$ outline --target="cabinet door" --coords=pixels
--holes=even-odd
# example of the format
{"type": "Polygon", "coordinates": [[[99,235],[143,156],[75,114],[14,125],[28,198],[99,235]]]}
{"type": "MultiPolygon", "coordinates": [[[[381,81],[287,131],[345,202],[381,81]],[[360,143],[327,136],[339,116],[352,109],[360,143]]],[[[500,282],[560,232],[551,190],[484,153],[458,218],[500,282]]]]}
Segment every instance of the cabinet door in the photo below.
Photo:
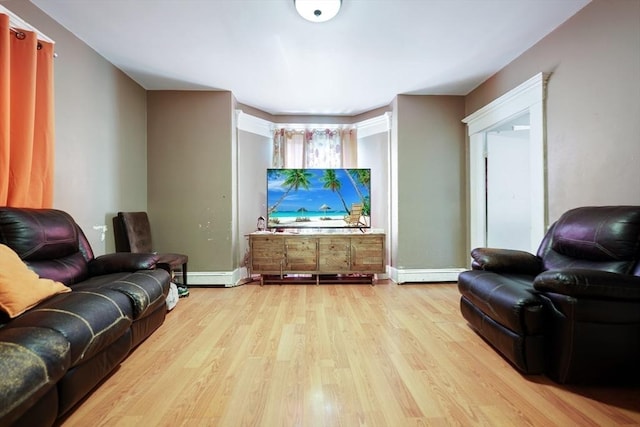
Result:
{"type": "Polygon", "coordinates": [[[384,238],[381,236],[363,236],[361,237],[355,237],[351,238],[351,270],[355,272],[376,272],[380,273],[385,271],[384,264],[384,238]]]}
{"type": "Polygon", "coordinates": [[[351,267],[351,262],[350,258],[351,252],[351,239],[348,237],[319,237],[319,271],[322,273],[336,273],[349,272],[351,267]]]}
{"type": "Polygon", "coordinates": [[[250,236],[251,248],[251,269],[252,273],[263,274],[280,274],[284,266],[284,238],[277,236],[250,236]]]}
{"type": "Polygon", "coordinates": [[[287,237],[285,240],[285,270],[295,272],[312,272],[317,270],[317,239],[308,237],[287,237]]]}

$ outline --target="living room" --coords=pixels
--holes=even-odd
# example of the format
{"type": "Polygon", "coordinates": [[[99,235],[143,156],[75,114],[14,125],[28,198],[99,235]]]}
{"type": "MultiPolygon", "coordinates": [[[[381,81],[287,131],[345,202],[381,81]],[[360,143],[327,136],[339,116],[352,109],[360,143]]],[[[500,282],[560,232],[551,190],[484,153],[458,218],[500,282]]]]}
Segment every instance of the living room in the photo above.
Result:
{"type": "MultiPolygon", "coordinates": [[[[628,189],[628,183],[639,180],[632,162],[638,157],[637,130],[637,23],[634,19],[634,2],[593,2],[589,5],[466,96],[425,96],[399,95],[384,109],[348,119],[354,124],[389,111],[397,125],[398,151],[398,212],[392,222],[390,266],[412,270],[434,270],[466,267],[468,263],[469,227],[466,134],[462,119],[540,72],[551,73],[546,94],[546,188],[547,225],[571,207],[596,204],[637,204],[639,195],[628,189]],[[417,190],[429,195],[421,204],[413,196],[417,190]]],[[[73,213],[97,253],[113,251],[113,234],[109,232],[103,243],[93,225],[108,225],[116,211],[148,210],[154,229],[164,230],[155,237],[157,248],[191,254],[191,271],[227,276],[238,268],[244,255],[241,246],[249,225],[253,227],[260,212],[243,212],[244,218],[233,218],[233,200],[237,199],[232,157],[235,150],[234,110],[239,109],[231,92],[146,91],[30,2],[8,1],[2,4],[55,40],[58,57],[55,64],[56,128],[55,206],[73,213]],[[194,145],[193,150],[175,144],[171,149],[155,138],[154,112],[165,106],[180,99],[181,117],[190,116],[189,121],[207,120],[207,135],[197,134],[181,143],[194,145]],[[200,226],[207,223],[216,224],[202,234],[200,226]],[[213,147],[206,141],[227,141],[213,147]]],[[[324,122],[322,117],[294,117],[295,121],[324,122]]],[[[292,122],[292,117],[272,117],[273,122],[292,122]]]]}
{"type": "Polygon", "coordinates": [[[56,41],[55,85],[56,101],[56,154],[54,207],[70,212],[86,234],[97,255],[114,251],[113,233],[107,231],[104,242],[95,226],[108,225],[117,211],[147,211],[152,219],[157,250],[188,253],[195,283],[235,286],[245,251],[245,234],[254,230],[260,204],[246,210],[237,208],[242,192],[237,188],[239,178],[250,172],[263,177],[265,164],[248,167],[235,156],[249,145],[267,145],[270,139],[235,127],[236,110],[275,123],[345,121],[356,124],[389,114],[394,127],[366,137],[365,143],[396,146],[397,173],[393,179],[400,191],[389,219],[389,267],[410,273],[461,269],[469,267],[470,228],[467,130],[462,120],[538,73],[550,73],[546,89],[546,169],[545,220],[548,225],[572,207],[590,205],[639,205],[640,121],[640,6],[636,0],[593,0],[575,15],[468,94],[460,96],[398,94],[388,105],[353,117],[277,117],[236,102],[232,91],[147,91],[30,2],[10,0],[1,3],[56,41]]]}
{"type": "MultiPolygon", "coordinates": [[[[392,220],[390,267],[423,270],[462,268],[468,266],[469,238],[467,145],[462,119],[540,72],[550,72],[546,97],[546,188],[547,225],[569,208],[584,205],[638,203],[638,194],[628,189],[628,183],[638,181],[638,173],[631,163],[638,157],[637,130],[637,28],[635,2],[595,2],[589,5],[466,96],[426,96],[398,95],[387,108],[348,119],[354,124],[390,111],[397,126],[398,150],[397,186],[404,190],[398,194],[397,217],[392,220]],[[414,196],[418,190],[429,196],[420,204],[414,196]]],[[[238,171],[232,169],[235,150],[234,110],[239,109],[232,92],[146,91],[30,2],[6,1],[4,5],[56,41],[55,85],[56,103],[56,154],[54,206],[73,213],[97,253],[113,251],[113,234],[109,232],[103,243],[93,225],[108,225],[116,211],[148,210],[154,229],[164,230],[154,238],[159,249],[191,254],[190,271],[227,275],[237,269],[244,255],[241,245],[260,212],[244,212],[236,219],[233,212],[238,171]],[[154,125],[154,113],[180,101],[181,118],[190,117],[175,134],[206,120],[206,135],[180,136],[193,150],[175,143],[171,149],[155,134],[168,129],[154,125]],[[213,147],[208,141],[227,141],[213,147]],[[203,234],[202,225],[214,224],[203,234]]],[[[323,122],[322,117],[272,117],[272,122],[323,122]]]]}

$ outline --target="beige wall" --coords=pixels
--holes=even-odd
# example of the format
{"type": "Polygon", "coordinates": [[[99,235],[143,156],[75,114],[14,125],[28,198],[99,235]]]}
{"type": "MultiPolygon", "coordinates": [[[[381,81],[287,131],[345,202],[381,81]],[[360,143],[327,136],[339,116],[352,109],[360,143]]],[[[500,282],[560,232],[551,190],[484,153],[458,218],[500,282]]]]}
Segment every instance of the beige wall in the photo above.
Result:
{"type": "MultiPolygon", "coordinates": [[[[625,203],[640,204],[639,142],[640,92],[640,2],[623,0],[596,0],[466,97],[415,96],[399,95],[392,104],[394,112],[390,166],[392,205],[393,265],[400,268],[443,268],[466,265],[464,130],[459,120],[541,71],[552,72],[548,87],[547,108],[548,205],[550,221],[570,207],[586,204],[625,203]]],[[[149,210],[157,249],[189,253],[191,271],[230,271],[238,266],[240,226],[233,213],[239,211],[234,188],[243,169],[238,163],[231,92],[147,92],[26,0],[8,0],[2,4],[56,40],[55,82],[56,100],[56,169],[55,206],[70,212],[84,229],[97,253],[113,250],[113,238],[110,230],[104,244],[91,226],[108,223],[117,210],[149,210]],[[147,171],[147,138],[149,146],[147,171]]],[[[303,121],[298,117],[278,117],[278,121],[303,121]]],[[[347,119],[351,123],[370,116],[347,119]]]]}
{"type": "Polygon", "coordinates": [[[236,267],[234,249],[237,242],[237,234],[233,211],[236,200],[234,185],[233,126],[233,95],[229,92],[191,91],[149,91],[147,96],[148,148],[148,209],[151,222],[155,249],[161,252],[179,252],[189,255],[189,271],[231,271],[236,267]]]}
{"type": "Polygon", "coordinates": [[[566,210],[580,205],[640,204],[640,90],[640,1],[631,0],[595,0],[569,20],[466,97],[466,114],[471,113],[539,72],[550,72],[547,96],[547,197],[549,221],[554,221],[566,210]]]}
{"type": "Polygon", "coordinates": [[[111,219],[118,210],[145,210],[147,189],[146,148],[146,94],[144,89],[27,0],[9,0],[1,4],[46,34],[56,42],[55,50],[58,55],[54,62],[55,119],[56,133],[54,207],[69,212],[83,229],[97,255],[115,250],[111,219]],[[100,232],[93,229],[94,225],[108,225],[105,242],[100,241],[100,232]]]}
{"type": "Polygon", "coordinates": [[[392,145],[397,162],[392,162],[392,173],[394,181],[391,191],[395,193],[392,217],[395,222],[391,265],[399,269],[435,269],[465,266],[465,247],[466,235],[465,172],[464,127],[460,120],[464,117],[464,98],[457,96],[427,96],[399,95],[396,100],[394,115],[394,141],[392,145]]]}

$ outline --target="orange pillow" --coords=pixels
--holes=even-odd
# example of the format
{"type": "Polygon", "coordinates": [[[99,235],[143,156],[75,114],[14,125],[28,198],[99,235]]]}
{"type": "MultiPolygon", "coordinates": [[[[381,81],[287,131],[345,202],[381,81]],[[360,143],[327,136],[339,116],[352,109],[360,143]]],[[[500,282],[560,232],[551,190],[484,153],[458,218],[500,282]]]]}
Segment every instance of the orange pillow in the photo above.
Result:
{"type": "Polygon", "coordinates": [[[10,318],[14,318],[36,305],[40,302],[53,296],[59,293],[70,292],[70,288],[61,283],[48,279],[41,278],[27,266],[13,250],[7,246],[0,244],[0,310],[4,311],[10,318]]]}

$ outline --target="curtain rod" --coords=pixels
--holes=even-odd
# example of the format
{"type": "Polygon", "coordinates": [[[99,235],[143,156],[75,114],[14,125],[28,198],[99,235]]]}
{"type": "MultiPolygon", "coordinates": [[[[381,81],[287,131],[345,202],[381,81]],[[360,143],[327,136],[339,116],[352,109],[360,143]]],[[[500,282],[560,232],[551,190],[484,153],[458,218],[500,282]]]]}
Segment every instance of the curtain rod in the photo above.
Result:
{"type": "Polygon", "coordinates": [[[53,40],[37,29],[31,25],[26,22],[15,14],[0,4],[0,13],[3,13],[9,16],[11,30],[12,29],[16,31],[25,30],[33,32],[37,34],[38,39],[51,43],[56,43],[53,40]]]}
{"type": "Polygon", "coordinates": [[[302,131],[303,130],[317,130],[322,131],[327,129],[334,130],[338,129],[341,130],[349,130],[358,128],[353,124],[322,124],[314,123],[304,124],[276,123],[272,123],[272,127],[275,129],[280,129],[284,128],[290,130],[302,131]]]}

